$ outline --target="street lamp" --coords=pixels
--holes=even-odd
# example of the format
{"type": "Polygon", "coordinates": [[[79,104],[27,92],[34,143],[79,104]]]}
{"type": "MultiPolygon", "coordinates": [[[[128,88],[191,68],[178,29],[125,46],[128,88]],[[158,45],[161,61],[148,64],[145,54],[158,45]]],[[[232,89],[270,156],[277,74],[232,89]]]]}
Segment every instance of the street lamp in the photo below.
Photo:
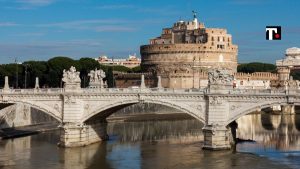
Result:
{"type": "Polygon", "coordinates": [[[16,71],[16,88],[18,88],[18,68],[17,57],[15,57],[16,71]]]}
{"type": "Polygon", "coordinates": [[[27,84],[27,70],[28,66],[31,66],[28,64],[24,64],[25,68],[25,79],[24,77],[25,81],[24,87],[26,90],[27,84]]]}

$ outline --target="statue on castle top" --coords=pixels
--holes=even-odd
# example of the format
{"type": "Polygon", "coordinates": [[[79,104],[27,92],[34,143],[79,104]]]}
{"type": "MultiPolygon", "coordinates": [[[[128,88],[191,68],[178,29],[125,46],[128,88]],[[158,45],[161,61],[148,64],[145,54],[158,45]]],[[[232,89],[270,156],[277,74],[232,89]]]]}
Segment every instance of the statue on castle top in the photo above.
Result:
{"type": "Polygon", "coordinates": [[[63,82],[68,83],[80,83],[81,81],[79,76],[80,72],[77,72],[75,67],[73,66],[71,66],[71,67],[67,72],[64,68],[63,73],[63,82]]]}
{"type": "Polygon", "coordinates": [[[194,19],[197,18],[196,14],[197,16],[197,12],[193,10],[192,12],[193,14],[194,19]]]}

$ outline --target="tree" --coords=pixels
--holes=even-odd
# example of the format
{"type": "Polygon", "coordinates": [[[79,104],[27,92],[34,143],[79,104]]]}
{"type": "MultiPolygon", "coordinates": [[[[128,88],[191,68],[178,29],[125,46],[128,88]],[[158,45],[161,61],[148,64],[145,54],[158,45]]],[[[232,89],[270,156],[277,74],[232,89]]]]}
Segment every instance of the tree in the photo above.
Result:
{"type": "Polygon", "coordinates": [[[97,69],[95,68],[100,69],[100,63],[95,60],[91,58],[82,58],[79,60],[80,68],[81,66],[80,73],[80,78],[82,79],[81,84],[82,87],[84,87],[88,86],[88,73],[92,70],[97,69]]]}
{"type": "Polygon", "coordinates": [[[105,79],[107,82],[109,87],[115,87],[115,80],[113,76],[113,71],[124,72],[141,72],[141,67],[139,66],[131,69],[127,67],[120,65],[116,65],[112,66],[108,65],[101,65],[95,60],[91,58],[82,58],[78,60],[74,60],[67,57],[59,56],[51,59],[47,61],[27,61],[20,65],[12,64],[8,64],[0,65],[0,86],[4,86],[4,77],[7,76],[9,77],[9,82],[10,86],[16,87],[16,78],[17,80],[16,72],[17,70],[18,80],[18,87],[25,88],[25,75],[26,77],[26,87],[31,88],[35,87],[35,78],[38,77],[39,79],[39,83],[41,87],[45,86],[50,87],[62,87],[62,78],[64,69],[68,70],[71,66],[75,66],[77,71],[80,71],[80,77],[82,82],[81,86],[84,87],[88,86],[88,73],[92,70],[96,69],[101,69],[107,74],[105,79]]]}
{"type": "Polygon", "coordinates": [[[68,70],[71,66],[75,66],[77,70],[80,70],[80,64],[76,61],[70,58],[66,57],[58,56],[60,57],[55,57],[49,60],[48,61],[48,70],[49,68],[48,76],[47,83],[49,86],[50,87],[63,87],[61,86],[62,82],[61,81],[64,69],[68,70]]]}
{"type": "Polygon", "coordinates": [[[15,87],[18,86],[19,88],[21,83],[22,85],[22,80],[21,82],[19,78],[22,76],[22,70],[21,66],[14,63],[15,64],[8,64],[0,65],[0,82],[1,86],[4,86],[4,77],[7,76],[9,77],[9,84],[11,87],[15,87]],[[16,85],[16,82],[18,78],[18,85],[16,85]]]}
{"type": "Polygon", "coordinates": [[[28,61],[23,63],[24,75],[25,78],[25,70],[27,66],[27,87],[32,88],[35,86],[35,78],[37,77],[39,78],[39,82],[40,86],[45,86],[48,80],[47,79],[49,78],[48,74],[49,72],[47,62],[43,61],[28,61]]]}
{"type": "Polygon", "coordinates": [[[115,81],[112,68],[113,67],[109,67],[106,75],[107,83],[108,87],[111,88],[115,87],[115,83],[114,79],[115,81]]]}
{"type": "Polygon", "coordinates": [[[272,64],[267,63],[251,62],[253,63],[240,64],[238,65],[237,70],[239,72],[249,73],[258,72],[276,72],[276,66],[272,64]]]}
{"type": "Polygon", "coordinates": [[[132,68],[132,72],[136,73],[140,73],[142,70],[141,71],[141,66],[137,66],[137,67],[132,68]]]}

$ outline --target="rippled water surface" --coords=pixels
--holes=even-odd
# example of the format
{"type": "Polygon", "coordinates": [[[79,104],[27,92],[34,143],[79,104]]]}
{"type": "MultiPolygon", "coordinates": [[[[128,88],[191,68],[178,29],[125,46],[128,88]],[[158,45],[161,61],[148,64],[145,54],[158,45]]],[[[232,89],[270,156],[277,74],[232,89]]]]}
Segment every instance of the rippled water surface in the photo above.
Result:
{"type": "Polygon", "coordinates": [[[133,169],[137,168],[150,169],[186,169],[201,168],[199,169],[218,168],[226,169],[235,168],[239,168],[243,169],[250,168],[300,168],[300,144],[299,139],[300,119],[300,115],[281,115],[256,114],[244,116],[238,120],[238,137],[242,139],[256,140],[256,142],[247,141],[238,144],[235,151],[205,151],[201,149],[203,141],[202,129],[203,125],[195,120],[159,121],[115,123],[109,123],[108,130],[111,139],[106,142],[93,144],[85,147],[64,149],[56,147],[59,137],[59,132],[41,134],[28,137],[0,141],[0,168],[20,168],[25,169],[32,168],[55,169],[78,169],[87,168],[92,169],[96,168],[107,169],[133,169]]]}

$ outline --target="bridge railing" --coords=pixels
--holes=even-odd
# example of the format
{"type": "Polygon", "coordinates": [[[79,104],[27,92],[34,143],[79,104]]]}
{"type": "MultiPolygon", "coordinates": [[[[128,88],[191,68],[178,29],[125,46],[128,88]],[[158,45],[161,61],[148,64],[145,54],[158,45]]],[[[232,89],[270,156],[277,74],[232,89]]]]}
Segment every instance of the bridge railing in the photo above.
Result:
{"type": "MultiPolygon", "coordinates": [[[[142,93],[152,92],[167,93],[204,93],[205,89],[183,89],[163,88],[143,88],[145,89],[137,88],[80,88],[82,89],[75,91],[81,93],[81,92],[86,93],[142,93]]],[[[63,93],[65,92],[64,88],[42,88],[38,89],[11,89],[3,90],[5,89],[0,89],[0,93],[13,93],[17,94],[17,93],[21,94],[32,93],[63,93]]]]}
{"type": "MultiPolygon", "coordinates": [[[[199,94],[210,93],[208,89],[184,89],[162,88],[142,88],[144,89],[138,88],[86,88],[81,88],[80,90],[76,90],[76,92],[83,93],[195,93],[199,94]]],[[[287,89],[289,90],[281,89],[233,89],[224,91],[220,90],[217,90],[225,94],[268,94],[266,95],[273,94],[300,94],[300,90],[298,89],[287,89]]],[[[5,89],[0,89],[0,93],[10,93],[19,94],[46,93],[62,93],[66,92],[64,88],[42,88],[38,89],[9,89],[3,90],[5,89]]]]}
{"type": "Polygon", "coordinates": [[[191,92],[200,93],[198,92],[202,93],[206,90],[202,89],[181,89],[163,88],[147,88],[143,89],[139,88],[104,88],[100,89],[90,88],[85,88],[81,90],[85,93],[99,93],[97,92],[106,93],[122,92],[127,93],[135,93],[146,92],[144,93],[151,92],[149,93],[153,92],[168,93],[193,93],[191,92]]]}
{"type": "Polygon", "coordinates": [[[282,89],[232,89],[234,90],[230,90],[229,93],[230,94],[287,94],[288,90],[282,89]]]}
{"type": "Polygon", "coordinates": [[[0,89],[0,93],[9,93],[24,94],[29,93],[27,94],[38,93],[63,93],[64,91],[64,89],[62,88],[43,88],[39,89],[7,89],[9,90],[0,89]]]}

